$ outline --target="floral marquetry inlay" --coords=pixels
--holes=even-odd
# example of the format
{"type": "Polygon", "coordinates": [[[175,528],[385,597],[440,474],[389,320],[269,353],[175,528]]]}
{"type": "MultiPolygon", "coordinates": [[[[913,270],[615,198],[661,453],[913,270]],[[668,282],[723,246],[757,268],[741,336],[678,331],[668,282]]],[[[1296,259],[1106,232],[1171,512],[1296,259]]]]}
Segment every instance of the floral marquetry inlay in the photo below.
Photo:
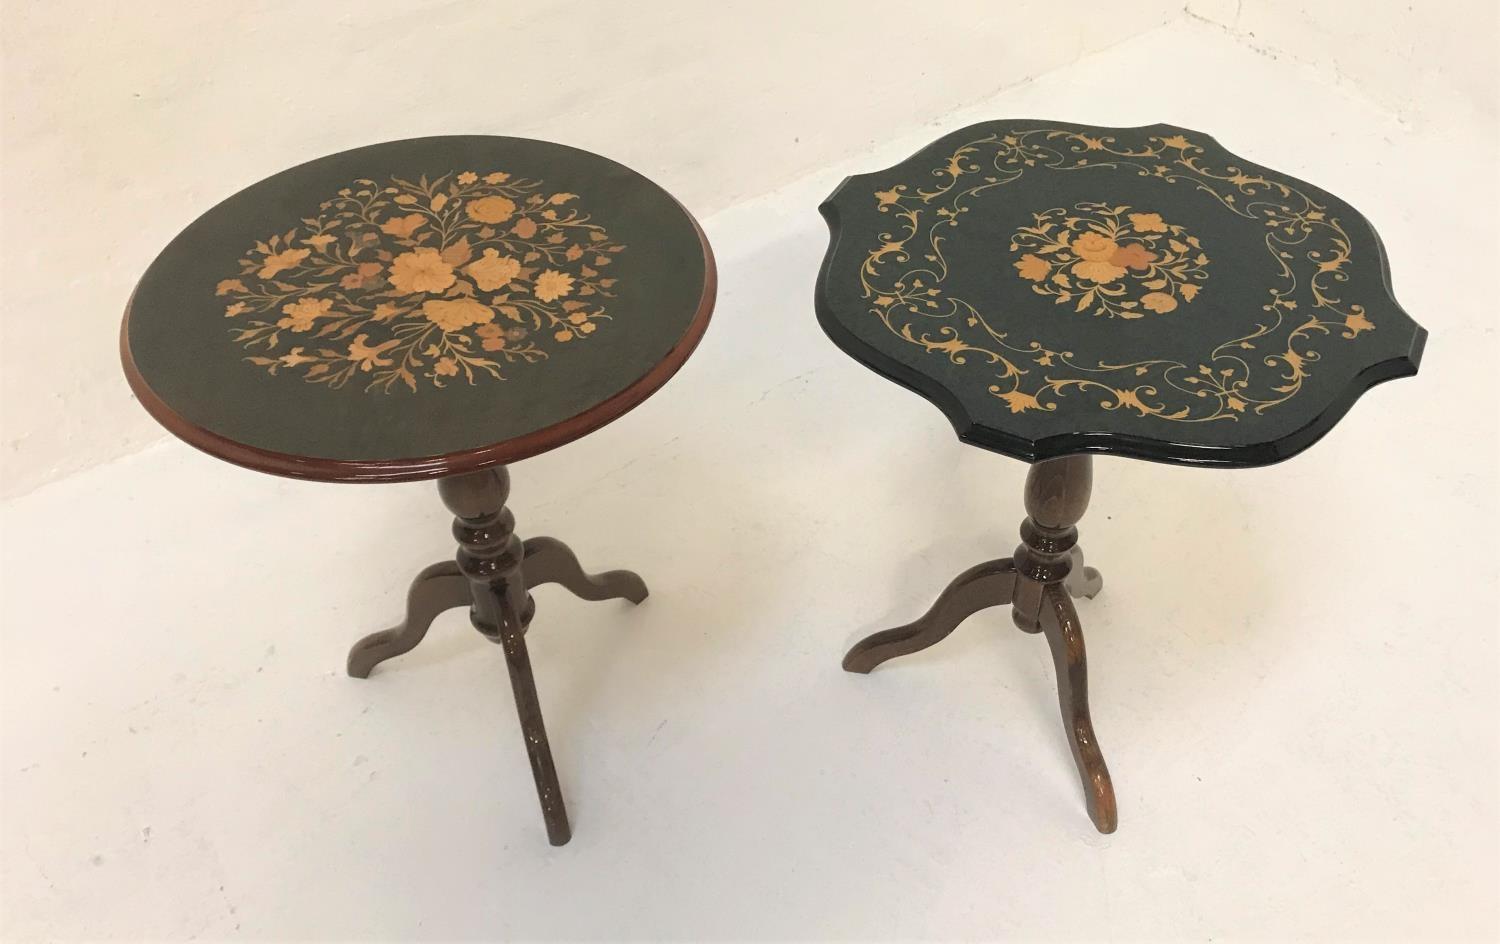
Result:
{"type": "Polygon", "coordinates": [[[569,344],[583,343],[608,324],[616,280],[607,269],[624,247],[574,203],[578,195],[548,189],[541,180],[515,177],[503,171],[462,171],[428,179],[355,180],[290,229],[255,243],[239,261],[239,274],[219,280],[214,289],[224,300],[223,316],[233,320],[232,338],[248,350],[247,360],[271,373],[296,372],[306,381],[337,388],[357,379],[368,392],[504,378],[507,365],[542,361],[569,344]]]}
{"type": "Polygon", "coordinates": [[[1178,422],[1231,421],[1270,410],[1299,395],[1326,342],[1349,343],[1377,327],[1358,298],[1344,298],[1354,244],[1337,215],[1297,183],[1224,163],[1184,134],[1154,135],[1147,130],[1111,135],[1056,128],[1019,127],[982,134],[952,148],[917,173],[872,191],[873,207],[891,221],[867,246],[859,266],[859,291],[867,312],[900,340],[970,370],[1012,414],[1056,411],[1064,403],[1178,422]],[[965,240],[967,221],[1003,199],[1024,205],[1027,181],[1054,173],[1097,183],[1102,201],[1027,210],[1031,221],[1010,231],[1008,254],[995,261],[1038,296],[1060,307],[1056,324],[1085,321],[1076,312],[1107,319],[1169,319],[1213,338],[1192,355],[1091,357],[1040,339],[1042,329],[992,297],[968,297],[962,273],[955,273],[952,247],[965,240]],[[1245,232],[1245,252],[1264,253],[1269,264],[1262,294],[1231,298],[1215,291],[1211,257],[1223,252],[1198,231],[1210,213],[1245,232]],[[1106,200],[1109,180],[1120,177],[1158,180],[1202,201],[1199,225],[1185,215],[1186,200],[1173,200],[1171,207],[1106,200]]]}
{"type": "Polygon", "coordinates": [[[1010,251],[1020,254],[1013,264],[1020,277],[1032,283],[1032,290],[1076,311],[1126,319],[1138,319],[1150,312],[1168,313],[1198,297],[1210,261],[1196,236],[1188,234],[1182,226],[1167,222],[1160,213],[1135,210],[1129,206],[1089,202],[1033,214],[1033,224],[1021,227],[1012,238],[1010,251]]]}

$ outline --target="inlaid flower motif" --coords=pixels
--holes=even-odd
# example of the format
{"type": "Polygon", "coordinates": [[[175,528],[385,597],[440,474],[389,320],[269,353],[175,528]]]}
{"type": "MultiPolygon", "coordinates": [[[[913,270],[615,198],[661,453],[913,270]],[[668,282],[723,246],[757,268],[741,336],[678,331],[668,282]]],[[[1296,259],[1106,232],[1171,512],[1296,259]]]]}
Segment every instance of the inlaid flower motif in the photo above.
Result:
{"type": "Polygon", "coordinates": [[[1115,240],[1095,231],[1087,231],[1073,239],[1070,247],[1080,260],[1095,262],[1109,262],[1111,258],[1119,248],[1115,240]]]}
{"type": "Polygon", "coordinates": [[[425,317],[432,323],[446,332],[451,332],[473,325],[492,321],[495,313],[491,308],[471,298],[459,298],[451,300],[433,299],[423,303],[422,310],[425,317]]]}
{"type": "Polygon", "coordinates": [[[565,273],[549,268],[537,277],[534,292],[537,298],[548,302],[570,295],[573,289],[573,277],[565,273]]]}
{"type": "Polygon", "coordinates": [[[295,371],[305,380],[337,389],[358,376],[367,391],[418,390],[422,380],[434,387],[508,377],[510,368],[547,361],[555,345],[595,336],[608,321],[617,278],[602,272],[626,248],[575,204],[577,194],[546,189],[542,181],[501,171],[466,170],[430,178],[355,179],[295,227],[257,242],[239,261],[239,272],[211,283],[215,295],[224,299],[223,317],[236,319],[230,335],[249,350],[246,360],[272,374],[295,371]]]}
{"type": "Polygon", "coordinates": [[[1170,312],[1178,307],[1178,302],[1169,294],[1158,292],[1152,292],[1143,296],[1141,300],[1142,306],[1152,311],[1162,313],[1170,312]]]}
{"type": "Polygon", "coordinates": [[[1147,269],[1156,258],[1156,254],[1146,248],[1143,244],[1132,242],[1119,246],[1109,259],[1111,265],[1133,269],[1147,269]]]}
{"type": "Polygon", "coordinates": [[[501,256],[498,249],[490,248],[485,250],[480,258],[469,265],[465,271],[474,281],[477,287],[483,291],[497,291],[505,286],[520,274],[522,267],[520,261],[508,256],[501,256]]]}
{"type": "Polygon", "coordinates": [[[1107,261],[1083,260],[1074,264],[1071,268],[1072,274],[1079,278],[1099,283],[1111,283],[1123,277],[1126,273],[1126,269],[1115,265],[1107,261]]]}
{"type": "Polygon", "coordinates": [[[507,339],[505,330],[498,324],[483,324],[477,329],[476,334],[481,340],[481,347],[488,351],[497,351],[505,348],[507,339]]]}
{"type": "Polygon", "coordinates": [[[498,223],[510,218],[516,212],[516,204],[511,200],[503,196],[490,196],[481,198],[469,203],[467,207],[467,213],[472,219],[484,223],[498,223]]]}
{"type": "Polygon", "coordinates": [[[396,257],[390,267],[389,281],[396,290],[404,294],[420,292],[443,292],[454,284],[456,278],[452,266],[442,258],[439,250],[429,247],[420,247],[396,257]]]}
{"type": "Polygon", "coordinates": [[[378,281],[385,267],[380,262],[366,262],[359,264],[355,271],[345,274],[340,280],[340,286],[345,289],[357,289],[364,288],[378,281]]]}
{"type": "Polygon", "coordinates": [[[1070,303],[1075,311],[1128,320],[1143,318],[1147,313],[1166,314],[1195,299],[1207,277],[1208,259],[1198,240],[1154,211],[1134,211],[1128,206],[1087,202],[1033,214],[1033,225],[1020,227],[1012,238],[1010,249],[1021,254],[1013,264],[1021,278],[1033,283],[1031,290],[1060,304],[1070,303]]]}
{"type": "Polygon", "coordinates": [[[1026,253],[1017,261],[1013,264],[1022,278],[1032,281],[1040,281],[1048,277],[1052,270],[1052,264],[1034,253],[1026,253]]]}
{"type": "Polygon", "coordinates": [[[297,332],[304,332],[311,329],[316,319],[328,315],[333,304],[333,299],[323,298],[303,297],[295,302],[284,305],[281,309],[286,316],[277,322],[278,326],[297,332]]]}

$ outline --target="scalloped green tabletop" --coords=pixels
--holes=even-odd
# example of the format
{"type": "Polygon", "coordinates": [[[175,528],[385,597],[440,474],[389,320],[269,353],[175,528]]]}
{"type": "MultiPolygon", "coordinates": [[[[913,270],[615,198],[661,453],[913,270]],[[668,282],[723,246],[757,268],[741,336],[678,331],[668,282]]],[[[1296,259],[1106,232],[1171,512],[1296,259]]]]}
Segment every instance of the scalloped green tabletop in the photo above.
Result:
{"type": "Polygon", "coordinates": [[[965,441],[1032,462],[1078,452],[1112,453],[1177,463],[1254,466],[1286,459],[1324,435],[1371,385],[1416,373],[1426,334],[1394,301],[1384,249],[1372,225],[1348,204],[1322,189],[1240,158],[1201,132],[1164,125],[1115,129],[1030,120],[999,120],[951,132],[893,168],[848,178],[822,206],[832,238],[817,282],[817,312],[827,334],[848,354],[941,407],[965,441]]]}

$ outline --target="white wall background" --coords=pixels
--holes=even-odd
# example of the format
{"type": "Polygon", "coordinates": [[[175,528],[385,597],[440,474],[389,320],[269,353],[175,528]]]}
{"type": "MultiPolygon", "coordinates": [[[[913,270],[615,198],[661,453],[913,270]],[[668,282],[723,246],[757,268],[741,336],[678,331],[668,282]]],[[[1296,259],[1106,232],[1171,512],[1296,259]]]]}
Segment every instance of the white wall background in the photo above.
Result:
{"type": "MultiPolygon", "coordinates": [[[[1455,98],[1476,110],[1477,116],[1494,122],[1497,105],[1496,57],[1500,55],[1500,39],[1496,36],[1497,4],[1483,0],[1423,0],[1419,2],[1375,0],[1187,0],[1187,14],[1224,27],[1251,47],[1268,55],[1313,64],[1340,85],[1368,97],[1403,123],[1423,126],[1434,102],[1455,98]]],[[[1261,99],[1256,103],[1267,110],[1295,104],[1261,99]]],[[[1245,89],[1247,101],[1256,102],[1255,89],[1245,89]]]]}

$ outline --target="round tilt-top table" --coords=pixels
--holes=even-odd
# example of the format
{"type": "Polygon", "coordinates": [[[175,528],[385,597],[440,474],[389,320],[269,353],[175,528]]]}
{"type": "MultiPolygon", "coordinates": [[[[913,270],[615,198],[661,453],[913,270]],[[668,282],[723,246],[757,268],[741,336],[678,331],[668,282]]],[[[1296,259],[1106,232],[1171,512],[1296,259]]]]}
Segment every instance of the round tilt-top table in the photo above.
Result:
{"type": "Polygon", "coordinates": [[[381,661],[414,648],[439,612],[465,605],[477,630],[503,648],[550,841],[563,845],[570,831],[524,641],[535,608],[529,589],[556,582],[586,600],[623,598],[639,604],[648,593],[640,577],[627,571],[587,575],[567,546],[548,536],[522,540],[515,534],[506,464],[558,447],[610,422],[650,396],[684,363],[708,326],[717,280],[710,246],[692,216],[664,190],[622,165],[585,151],[546,142],[495,136],[445,136],[388,142],[332,155],[284,171],[231,196],[187,227],[150,265],[127,306],[120,343],[125,372],[141,404],[172,433],[212,455],[262,472],[330,482],[389,482],[437,478],[440,497],[455,516],[456,560],[431,564],[411,584],[404,623],[361,640],[348,655],[348,674],[363,678],[381,661]]]}
{"type": "Polygon", "coordinates": [[[861,640],[843,660],[850,672],[868,673],[883,661],[932,646],[980,608],[1009,604],[1017,627],[1046,634],[1056,666],[1061,710],[1094,825],[1107,834],[1117,827],[1115,793],[1088,714],[1084,644],[1073,596],[1093,597],[1103,585],[1096,570],[1084,566],[1075,527],[1088,505],[1092,452],[1201,466],[1250,467],[1285,460],[1318,440],[1373,384],[1416,373],[1426,334],[1394,301],[1384,249],[1370,223],[1329,192],[1234,156],[1206,134],[1177,127],[1101,128],[1032,119],[983,122],[947,135],[892,168],[847,179],[821,207],[832,234],[816,288],[816,312],[826,333],[846,354],[940,407],[963,441],[1029,462],[1020,545],[1011,557],[979,564],[958,576],[920,620],[861,640]]]}

